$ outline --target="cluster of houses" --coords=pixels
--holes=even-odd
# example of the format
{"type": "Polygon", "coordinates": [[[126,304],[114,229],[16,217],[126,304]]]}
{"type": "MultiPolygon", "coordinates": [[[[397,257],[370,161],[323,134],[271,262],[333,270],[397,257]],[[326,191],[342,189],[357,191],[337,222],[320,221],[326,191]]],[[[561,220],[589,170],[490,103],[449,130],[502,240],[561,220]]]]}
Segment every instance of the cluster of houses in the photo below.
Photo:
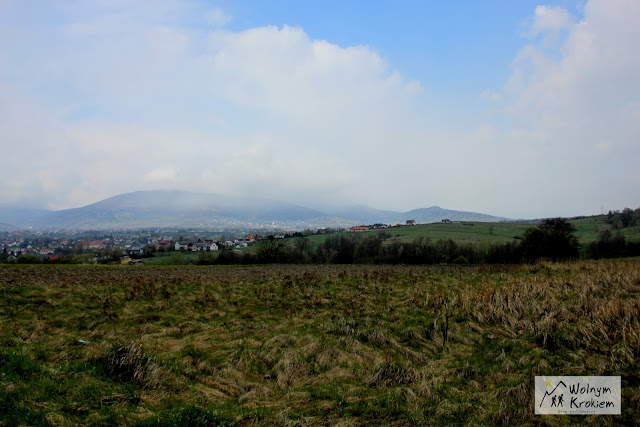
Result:
{"type": "Polygon", "coordinates": [[[393,226],[386,224],[377,223],[372,225],[364,225],[354,226],[349,229],[350,232],[362,232],[379,229],[384,229],[394,227],[414,226],[417,225],[416,220],[407,220],[405,224],[398,223],[393,226]]]}
{"type": "MultiPolygon", "coordinates": [[[[147,239],[140,241],[140,236],[121,236],[104,238],[100,240],[86,240],[75,237],[54,237],[24,234],[20,232],[6,233],[0,238],[0,252],[14,258],[27,254],[54,261],[61,255],[74,255],[86,253],[92,253],[115,249],[121,249],[126,255],[133,256],[143,255],[146,247],[152,243],[147,239]]],[[[168,239],[160,243],[169,243],[168,239]]]]}
{"type": "Polygon", "coordinates": [[[218,242],[211,240],[206,240],[204,241],[196,241],[198,242],[190,241],[180,241],[176,242],[174,247],[176,251],[189,251],[198,252],[202,251],[206,252],[219,250],[218,242]]]}
{"type": "MultiPolygon", "coordinates": [[[[212,240],[184,241],[176,241],[173,248],[177,251],[208,252],[211,252],[226,249],[237,249],[244,248],[258,241],[266,240],[261,236],[255,236],[248,234],[243,239],[239,239],[219,241],[212,240]]],[[[277,239],[285,239],[285,234],[276,234],[270,237],[277,239]]]]}
{"type": "Polygon", "coordinates": [[[121,250],[126,257],[134,259],[147,253],[160,250],[167,251],[181,251],[204,252],[243,248],[268,238],[285,239],[285,234],[277,234],[266,237],[248,234],[241,238],[220,241],[212,240],[174,240],[168,236],[150,236],[142,238],[138,235],[124,236],[113,236],[92,240],[80,237],[68,237],[60,238],[45,236],[31,235],[27,236],[17,232],[0,234],[0,253],[13,258],[27,254],[54,261],[61,255],[73,255],[91,253],[99,253],[110,250],[121,250]]]}
{"type": "Polygon", "coordinates": [[[1,243],[2,251],[10,256],[16,257],[22,254],[34,255],[48,257],[55,257],[55,255],[60,249],[69,245],[69,240],[66,239],[60,242],[54,241],[46,243],[34,242],[25,242],[25,238],[17,238],[15,239],[7,239],[1,243]]]}
{"type": "MultiPolygon", "coordinates": [[[[11,257],[15,258],[25,254],[38,256],[42,259],[54,261],[61,255],[67,256],[91,253],[102,254],[97,256],[109,256],[108,251],[120,250],[127,260],[132,260],[156,251],[173,251],[210,252],[225,250],[241,249],[263,240],[306,236],[316,234],[328,234],[343,230],[326,228],[313,231],[279,233],[265,237],[258,235],[247,234],[242,238],[237,238],[221,240],[185,240],[181,237],[177,241],[161,230],[154,231],[135,231],[101,236],[94,234],[92,238],[86,238],[87,234],[74,234],[63,236],[37,231],[4,232],[0,233],[0,253],[4,258],[11,257]]],[[[417,225],[415,220],[407,220],[406,222],[393,225],[379,223],[367,225],[359,225],[351,227],[348,231],[353,232],[361,232],[398,227],[412,226],[417,225]]],[[[451,223],[450,219],[443,219],[442,223],[451,223]]]]}

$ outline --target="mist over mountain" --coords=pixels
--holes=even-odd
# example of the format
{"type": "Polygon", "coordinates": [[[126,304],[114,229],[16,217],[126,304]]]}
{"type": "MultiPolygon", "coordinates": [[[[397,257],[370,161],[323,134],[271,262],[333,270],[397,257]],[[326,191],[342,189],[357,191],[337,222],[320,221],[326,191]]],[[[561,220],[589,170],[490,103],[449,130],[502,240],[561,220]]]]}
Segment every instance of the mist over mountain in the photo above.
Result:
{"type": "Polygon", "coordinates": [[[0,208],[0,221],[6,229],[32,227],[69,229],[76,228],[132,228],[155,227],[214,227],[237,228],[276,226],[284,228],[299,229],[319,227],[346,227],[358,224],[385,223],[389,224],[402,223],[411,218],[419,223],[436,222],[445,218],[462,221],[498,221],[504,218],[478,213],[450,210],[434,207],[418,209],[407,212],[380,210],[364,206],[354,206],[322,211],[284,202],[265,199],[236,197],[176,190],[172,191],[156,190],[122,194],[82,207],[56,211],[22,208],[0,208]]]}
{"type": "Polygon", "coordinates": [[[345,207],[328,212],[332,215],[356,221],[356,222],[368,224],[375,223],[382,223],[389,224],[404,223],[410,219],[414,220],[418,223],[425,223],[438,222],[444,219],[449,219],[453,221],[470,221],[495,222],[507,219],[480,213],[444,209],[437,206],[426,208],[415,209],[407,212],[402,212],[385,210],[381,210],[359,205],[361,206],[345,207]]]}
{"type": "Polygon", "coordinates": [[[406,221],[407,218],[401,219],[400,217],[404,215],[403,213],[395,211],[381,210],[362,205],[358,205],[354,206],[346,206],[325,211],[328,214],[337,217],[349,219],[361,223],[389,223],[393,222],[406,221]]]}
{"type": "Polygon", "coordinates": [[[419,223],[438,222],[445,218],[454,221],[467,221],[494,222],[507,220],[507,218],[494,216],[480,213],[444,209],[434,205],[433,207],[416,209],[406,212],[405,215],[415,220],[419,223]]]}
{"type": "Polygon", "coordinates": [[[40,224],[46,222],[46,218],[51,215],[54,211],[48,210],[29,208],[17,207],[0,207],[0,226],[4,229],[12,229],[18,227],[40,226],[40,224]]]}
{"type": "Polygon", "coordinates": [[[0,222],[0,231],[9,231],[14,229],[14,227],[12,225],[0,222]]]}

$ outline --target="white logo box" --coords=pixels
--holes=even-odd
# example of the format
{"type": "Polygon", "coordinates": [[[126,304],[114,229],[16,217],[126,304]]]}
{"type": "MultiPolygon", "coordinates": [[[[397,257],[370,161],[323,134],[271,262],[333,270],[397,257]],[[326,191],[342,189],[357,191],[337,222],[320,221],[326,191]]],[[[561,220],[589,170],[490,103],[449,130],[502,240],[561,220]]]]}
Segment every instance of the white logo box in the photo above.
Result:
{"type": "Polygon", "coordinates": [[[621,376],[535,376],[535,414],[546,415],[580,415],[603,414],[616,415],[621,413],[621,376]]]}

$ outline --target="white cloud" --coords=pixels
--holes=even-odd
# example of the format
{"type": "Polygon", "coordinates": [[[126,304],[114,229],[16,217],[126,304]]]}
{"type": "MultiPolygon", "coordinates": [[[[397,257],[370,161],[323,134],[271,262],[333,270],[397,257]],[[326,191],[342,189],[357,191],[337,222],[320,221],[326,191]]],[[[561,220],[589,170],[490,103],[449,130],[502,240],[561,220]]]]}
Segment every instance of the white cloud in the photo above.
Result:
{"type": "Polygon", "coordinates": [[[544,32],[556,32],[566,29],[571,26],[574,20],[572,15],[565,9],[561,7],[553,7],[541,5],[535,8],[534,19],[533,23],[531,26],[531,34],[534,36],[544,32]]]}
{"type": "Polygon", "coordinates": [[[415,96],[420,94],[423,93],[424,89],[420,83],[419,81],[413,80],[406,84],[404,91],[407,95],[411,96],[415,96]]]}
{"type": "Polygon", "coordinates": [[[176,177],[179,171],[179,168],[167,167],[161,168],[156,168],[144,175],[143,180],[150,182],[164,182],[168,181],[171,182],[176,180],[176,177]]]}
{"type": "Polygon", "coordinates": [[[19,76],[25,86],[12,86],[13,97],[0,100],[0,110],[13,110],[14,123],[7,123],[11,115],[0,117],[0,138],[7,140],[22,134],[25,143],[10,161],[0,161],[8,175],[19,173],[15,160],[22,156],[23,163],[42,170],[25,181],[15,180],[0,192],[5,201],[11,191],[29,192],[49,206],[63,207],[92,202],[105,195],[161,186],[230,194],[263,195],[303,202],[319,197],[348,200],[360,192],[355,186],[384,179],[379,175],[371,177],[366,158],[375,164],[385,158],[384,152],[408,144],[407,109],[421,90],[420,82],[408,81],[392,70],[380,55],[366,46],[341,47],[327,41],[311,39],[302,28],[266,26],[236,32],[221,29],[231,18],[218,8],[205,13],[213,30],[196,30],[183,27],[181,17],[191,12],[179,2],[149,3],[78,4],[78,9],[60,8],[72,18],[64,25],[46,21],[28,39],[0,40],[0,64],[10,64],[0,71],[0,87],[10,84],[7,75],[19,76]],[[57,146],[57,163],[52,165],[44,154],[44,147],[57,146]],[[33,118],[38,115],[47,118],[34,133],[33,118]],[[56,171],[64,170],[65,180],[51,184],[56,171]],[[10,105],[15,101],[24,106],[21,112],[10,105]],[[30,55],[35,45],[40,58],[30,55]]]}
{"type": "Polygon", "coordinates": [[[506,85],[504,95],[508,105],[509,117],[526,129],[533,146],[549,160],[541,160],[543,166],[539,173],[556,177],[555,182],[549,182],[545,191],[552,192],[556,184],[571,182],[573,187],[566,189],[568,197],[556,203],[567,212],[577,212],[572,207],[589,200],[594,205],[604,203],[609,206],[639,204],[638,181],[619,179],[634,168],[633,164],[640,158],[640,123],[638,113],[640,58],[636,44],[640,37],[640,2],[629,0],[590,0],[585,5],[583,17],[579,20],[572,19],[565,10],[538,7],[531,31],[540,35],[539,41],[525,46],[516,57],[512,76],[506,85]],[[546,36],[559,30],[567,30],[566,37],[553,39],[553,45],[546,36]],[[606,162],[601,156],[607,152],[606,162]]]}
{"type": "Polygon", "coordinates": [[[205,17],[208,23],[214,26],[221,27],[225,25],[230,22],[231,22],[232,18],[231,16],[227,14],[222,10],[218,8],[212,8],[206,12],[205,17]]]}
{"type": "Polygon", "coordinates": [[[495,102],[499,102],[502,98],[501,94],[497,92],[492,91],[488,89],[486,89],[480,94],[481,98],[495,102]]]}
{"type": "Polygon", "coordinates": [[[387,65],[379,55],[364,46],[343,48],[325,41],[311,40],[302,29],[285,26],[281,28],[273,27],[261,27],[239,32],[216,32],[211,35],[211,57],[205,69],[211,73],[208,88],[217,96],[221,96],[245,107],[258,108],[280,113],[307,125],[317,126],[319,120],[324,121],[323,128],[346,115],[351,120],[365,120],[362,116],[369,118],[371,114],[387,114],[387,110],[401,103],[404,95],[412,96],[420,92],[420,83],[405,81],[395,73],[390,73],[387,65]]]}
{"type": "Polygon", "coordinates": [[[148,43],[150,48],[161,57],[169,59],[178,58],[185,54],[188,47],[189,41],[188,37],[180,32],[171,28],[164,26],[154,26],[147,31],[145,35],[145,39],[148,43]]]}

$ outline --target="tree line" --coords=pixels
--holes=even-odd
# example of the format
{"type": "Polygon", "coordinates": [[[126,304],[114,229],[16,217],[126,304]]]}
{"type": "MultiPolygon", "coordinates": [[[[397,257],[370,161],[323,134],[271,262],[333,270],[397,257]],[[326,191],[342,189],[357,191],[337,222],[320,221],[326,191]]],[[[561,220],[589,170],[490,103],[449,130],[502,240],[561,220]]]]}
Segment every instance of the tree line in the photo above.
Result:
{"type": "Polygon", "coordinates": [[[223,252],[219,254],[209,253],[201,254],[194,264],[257,264],[264,263],[377,264],[509,264],[530,263],[542,259],[557,261],[582,258],[604,258],[636,256],[640,255],[640,243],[627,242],[625,237],[619,232],[615,235],[610,231],[601,232],[599,240],[590,244],[581,246],[575,234],[577,230],[570,222],[562,218],[550,218],[542,221],[538,226],[527,229],[521,239],[510,242],[500,243],[460,244],[450,239],[433,241],[422,236],[409,243],[391,239],[384,231],[366,236],[356,235],[333,235],[326,238],[323,243],[313,248],[306,238],[296,239],[293,245],[288,245],[284,241],[273,239],[262,243],[254,253],[223,252]]]}
{"type": "MultiPolygon", "coordinates": [[[[435,241],[424,237],[419,237],[409,243],[396,240],[384,231],[366,235],[344,234],[328,235],[322,244],[313,247],[306,237],[296,238],[291,245],[284,240],[271,238],[257,245],[255,252],[226,251],[201,253],[195,260],[173,255],[167,262],[178,264],[215,265],[284,263],[309,264],[509,264],[530,263],[540,259],[556,261],[583,258],[592,259],[640,256],[640,243],[628,242],[622,232],[602,231],[597,241],[581,246],[575,234],[577,230],[570,222],[562,218],[550,218],[542,221],[538,226],[527,229],[521,239],[503,243],[457,243],[451,239],[435,241]]],[[[36,256],[20,256],[15,261],[19,263],[84,263],[95,255],[60,256],[56,261],[41,260],[36,256]]],[[[100,263],[117,263],[122,255],[121,251],[112,251],[99,256],[100,263]]],[[[637,210],[632,211],[628,221],[624,220],[623,224],[631,224],[637,210]]],[[[619,215],[628,215],[624,209],[619,215]]],[[[612,219],[615,220],[617,214],[613,213],[612,219]]]]}
{"type": "Polygon", "coordinates": [[[640,225],[640,207],[634,210],[630,208],[625,208],[621,211],[609,211],[607,215],[607,222],[611,224],[612,228],[617,230],[629,227],[640,225]]]}

